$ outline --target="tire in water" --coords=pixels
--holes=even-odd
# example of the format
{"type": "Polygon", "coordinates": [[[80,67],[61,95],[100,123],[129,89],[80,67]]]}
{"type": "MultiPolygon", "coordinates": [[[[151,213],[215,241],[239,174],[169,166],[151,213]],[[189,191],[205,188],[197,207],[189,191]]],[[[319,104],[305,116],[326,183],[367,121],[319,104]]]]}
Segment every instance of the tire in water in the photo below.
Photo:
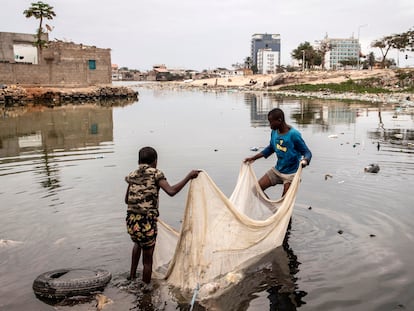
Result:
{"type": "Polygon", "coordinates": [[[96,292],[102,291],[112,278],[111,273],[108,271],[100,269],[93,270],[87,269],[59,269],[40,274],[33,282],[33,289],[35,294],[43,298],[54,299],[60,299],[75,296],[86,296],[96,292]]]}

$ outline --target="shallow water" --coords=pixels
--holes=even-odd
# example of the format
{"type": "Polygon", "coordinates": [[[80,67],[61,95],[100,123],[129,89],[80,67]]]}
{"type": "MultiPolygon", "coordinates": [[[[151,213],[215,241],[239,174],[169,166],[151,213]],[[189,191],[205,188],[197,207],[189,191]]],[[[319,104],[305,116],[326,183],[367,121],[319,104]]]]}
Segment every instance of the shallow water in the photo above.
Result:
{"type": "MultiPolygon", "coordinates": [[[[125,190],[124,176],[136,166],[138,148],[147,145],[155,146],[159,154],[158,165],[172,183],[179,181],[190,169],[203,168],[229,197],[236,181],[242,159],[254,153],[250,148],[267,146],[269,136],[266,114],[273,107],[281,107],[285,112],[288,123],[299,129],[313,153],[311,165],[305,169],[295,206],[287,248],[277,249],[269,255],[268,260],[246,272],[246,278],[223,298],[197,305],[195,309],[250,310],[296,310],[414,310],[414,264],[412,259],[414,236],[413,222],[414,176],[414,116],[393,106],[314,100],[287,99],[269,95],[255,94],[154,90],[135,85],[140,94],[139,101],[127,106],[102,108],[91,105],[82,105],[51,109],[39,108],[4,113],[0,119],[0,281],[0,310],[55,310],[34,296],[31,286],[36,276],[46,271],[69,267],[98,267],[112,271],[113,279],[103,294],[114,300],[104,310],[188,310],[188,303],[179,303],[161,283],[153,296],[142,296],[126,283],[132,246],[124,226],[125,208],[123,201],[125,190]],[[364,173],[364,167],[371,163],[379,163],[379,174],[364,173]]],[[[178,229],[185,204],[187,187],[174,198],[161,195],[161,218],[178,229]]],[[[272,157],[254,162],[255,173],[260,176],[275,162],[272,157]]],[[[58,310],[88,310],[92,303],[58,306],[58,310]]],[[[280,187],[268,190],[268,196],[280,197],[280,187]]]]}

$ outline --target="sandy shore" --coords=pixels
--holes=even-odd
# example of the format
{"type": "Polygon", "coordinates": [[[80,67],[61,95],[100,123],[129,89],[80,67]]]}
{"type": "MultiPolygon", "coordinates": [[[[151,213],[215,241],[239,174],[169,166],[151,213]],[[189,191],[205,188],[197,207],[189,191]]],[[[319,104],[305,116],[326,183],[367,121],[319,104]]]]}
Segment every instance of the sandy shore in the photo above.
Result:
{"type": "Polygon", "coordinates": [[[148,84],[148,87],[180,89],[197,89],[207,91],[225,91],[270,92],[286,96],[310,97],[328,99],[343,99],[373,102],[394,103],[399,103],[409,98],[414,99],[414,93],[410,92],[398,92],[396,85],[398,81],[395,70],[351,70],[347,71],[313,71],[284,73],[269,75],[257,75],[202,79],[173,82],[160,82],[148,84]],[[297,84],[313,84],[336,83],[344,82],[350,79],[354,80],[373,79],[377,79],[383,88],[389,89],[395,92],[377,94],[335,93],[327,91],[313,92],[307,92],[283,91],[279,89],[283,86],[297,84]]]}

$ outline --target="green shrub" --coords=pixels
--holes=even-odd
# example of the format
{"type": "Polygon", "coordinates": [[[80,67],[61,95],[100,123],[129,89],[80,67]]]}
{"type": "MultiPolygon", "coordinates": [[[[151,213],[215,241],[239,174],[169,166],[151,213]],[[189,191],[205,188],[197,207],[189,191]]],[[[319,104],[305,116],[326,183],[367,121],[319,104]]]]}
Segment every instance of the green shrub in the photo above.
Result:
{"type": "Polygon", "coordinates": [[[367,79],[355,81],[351,79],[341,83],[336,83],[314,84],[302,84],[286,86],[281,87],[280,90],[291,90],[303,92],[317,92],[321,91],[324,92],[343,93],[347,92],[358,93],[388,93],[392,91],[383,88],[372,86],[372,82],[377,80],[373,79],[367,79]],[[370,81],[363,81],[365,80],[372,80],[370,81]]]}

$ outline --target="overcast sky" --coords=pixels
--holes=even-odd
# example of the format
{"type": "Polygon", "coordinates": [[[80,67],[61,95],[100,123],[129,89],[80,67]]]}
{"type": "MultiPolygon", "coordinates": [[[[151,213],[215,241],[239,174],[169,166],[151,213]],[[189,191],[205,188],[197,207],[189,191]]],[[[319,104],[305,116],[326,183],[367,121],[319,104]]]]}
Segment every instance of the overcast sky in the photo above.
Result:
{"type": "MultiPolygon", "coordinates": [[[[281,60],[284,65],[291,64],[291,52],[301,43],[323,39],[326,34],[332,38],[341,38],[360,37],[362,52],[374,51],[376,56],[380,57],[380,50],[370,48],[371,42],[386,35],[404,32],[414,27],[414,0],[346,0],[342,1],[322,0],[180,0],[43,0],[53,7],[57,17],[46,21],[54,29],[49,35],[51,40],[56,39],[111,49],[112,63],[132,69],[146,70],[151,69],[154,64],[164,64],[171,68],[180,68],[201,70],[222,67],[230,68],[233,63],[242,63],[250,53],[251,36],[255,33],[276,33],[281,35],[281,60]]],[[[0,32],[35,33],[39,22],[33,18],[27,19],[22,12],[29,7],[34,0],[0,0],[0,32]]],[[[405,61],[405,53],[399,53],[399,66],[414,65],[414,53],[408,54],[412,57],[405,61]]],[[[395,51],[389,55],[397,61],[398,56],[395,51]]]]}

